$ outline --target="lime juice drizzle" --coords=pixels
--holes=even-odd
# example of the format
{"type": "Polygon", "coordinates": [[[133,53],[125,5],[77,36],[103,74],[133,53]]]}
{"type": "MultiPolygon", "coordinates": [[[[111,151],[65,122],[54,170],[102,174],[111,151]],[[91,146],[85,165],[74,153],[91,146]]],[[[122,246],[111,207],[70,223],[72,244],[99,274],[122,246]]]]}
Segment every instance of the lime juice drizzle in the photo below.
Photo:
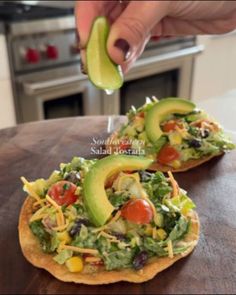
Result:
{"type": "Polygon", "coordinates": [[[105,93],[108,95],[112,95],[114,92],[114,90],[104,89],[105,93]]]}

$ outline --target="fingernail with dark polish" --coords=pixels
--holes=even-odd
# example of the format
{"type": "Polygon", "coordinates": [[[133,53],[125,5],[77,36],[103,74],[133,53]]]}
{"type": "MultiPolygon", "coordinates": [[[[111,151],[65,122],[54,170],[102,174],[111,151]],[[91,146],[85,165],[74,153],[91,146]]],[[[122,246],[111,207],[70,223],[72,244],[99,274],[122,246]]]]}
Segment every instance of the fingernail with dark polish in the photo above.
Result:
{"type": "Polygon", "coordinates": [[[80,40],[79,32],[77,32],[76,36],[76,40],[77,46],[80,50],[81,49],[80,40]]]}
{"type": "Polygon", "coordinates": [[[81,59],[80,62],[80,68],[81,72],[85,75],[87,75],[87,73],[83,62],[82,61],[81,59]]]}
{"type": "Polygon", "coordinates": [[[130,57],[131,53],[130,50],[130,46],[128,42],[126,40],[122,39],[117,39],[114,44],[114,46],[121,50],[123,52],[124,56],[124,60],[126,60],[130,57]]]}
{"type": "Polygon", "coordinates": [[[79,33],[78,31],[76,35],[77,40],[78,44],[80,42],[80,38],[79,33]]]}

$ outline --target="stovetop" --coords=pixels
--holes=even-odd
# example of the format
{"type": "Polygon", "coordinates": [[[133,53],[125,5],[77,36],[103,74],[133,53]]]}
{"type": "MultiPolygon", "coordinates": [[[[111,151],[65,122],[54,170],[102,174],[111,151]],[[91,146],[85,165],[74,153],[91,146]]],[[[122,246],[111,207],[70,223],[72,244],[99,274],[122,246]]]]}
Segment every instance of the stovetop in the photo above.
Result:
{"type": "Polygon", "coordinates": [[[45,6],[31,5],[25,4],[6,1],[2,1],[4,2],[0,2],[0,21],[11,22],[17,22],[21,21],[34,20],[64,16],[73,14],[73,8],[65,8],[51,7],[45,6]]]}

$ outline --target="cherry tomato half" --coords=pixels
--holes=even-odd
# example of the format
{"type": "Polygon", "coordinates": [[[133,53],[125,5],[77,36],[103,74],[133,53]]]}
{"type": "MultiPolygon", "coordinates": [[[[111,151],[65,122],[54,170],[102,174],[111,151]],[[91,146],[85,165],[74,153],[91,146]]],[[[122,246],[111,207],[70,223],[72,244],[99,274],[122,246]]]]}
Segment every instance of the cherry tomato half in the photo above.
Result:
{"type": "Polygon", "coordinates": [[[119,150],[121,151],[125,151],[130,148],[131,148],[131,144],[128,139],[124,139],[123,141],[122,139],[119,145],[119,150]]]}
{"type": "Polygon", "coordinates": [[[121,216],[126,219],[134,223],[139,224],[145,224],[150,223],[153,218],[153,211],[150,205],[146,200],[142,199],[136,199],[128,201],[122,208],[121,211],[121,216]]]}
{"type": "MultiPolygon", "coordinates": [[[[104,261],[102,260],[95,262],[88,262],[92,265],[99,266],[103,266],[104,265],[104,261]]],[[[93,255],[86,253],[85,253],[82,255],[85,260],[87,257],[95,257],[93,255]]]]}
{"type": "Polygon", "coordinates": [[[77,200],[78,196],[76,194],[75,196],[76,187],[77,189],[76,185],[68,181],[60,181],[52,185],[48,191],[48,195],[53,199],[55,200],[57,204],[61,206],[64,205],[68,205],[72,204],[77,200]]]}
{"type": "Polygon", "coordinates": [[[171,121],[167,121],[162,127],[162,129],[164,132],[168,132],[176,130],[176,127],[181,128],[179,129],[183,128],[183,127],[182,123],[175,120],[169,120],[171,121]]]}
{"type": "Polygon", "coordinates": [[[145,112],[141,112],[136,115],[142,118],[146,117],[145,116],[145,112]]]}
{"type": "Polygon", "coordinates": [[[157,156],[157,160],[162,164],[167,164],[175,160],[179,159],[180,155],[178,151],[173,147],[168,144],[166,144],[160,151],[157,156]]]}

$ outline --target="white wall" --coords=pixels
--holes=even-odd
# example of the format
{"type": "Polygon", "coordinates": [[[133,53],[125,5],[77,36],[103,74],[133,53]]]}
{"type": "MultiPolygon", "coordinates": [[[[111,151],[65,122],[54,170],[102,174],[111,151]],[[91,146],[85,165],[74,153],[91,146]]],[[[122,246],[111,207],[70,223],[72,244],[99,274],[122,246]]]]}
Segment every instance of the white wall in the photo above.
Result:
{"type": "Polygon", "coordinates": [[[223,35],[215,36],[200,36],[197,38],[199,44],[205,45],[205,51],[200,55],[196,58],[193,79],[192,99],[195,101],[200,101],[209,98],[213,97],[217,97],[224,94],[232,89],[236,89],[236,31],[232,32],[233,33],[223,35]]]}
{"type": "Polygon", "coordinates": [[[10,127],[15,125],[16,121],[15,117],[14,104],[12,91],[10,78],[10,74],[8,58],[6,44],[6,40],[4,35],[0,35],[0,128],[10,127]]]}

